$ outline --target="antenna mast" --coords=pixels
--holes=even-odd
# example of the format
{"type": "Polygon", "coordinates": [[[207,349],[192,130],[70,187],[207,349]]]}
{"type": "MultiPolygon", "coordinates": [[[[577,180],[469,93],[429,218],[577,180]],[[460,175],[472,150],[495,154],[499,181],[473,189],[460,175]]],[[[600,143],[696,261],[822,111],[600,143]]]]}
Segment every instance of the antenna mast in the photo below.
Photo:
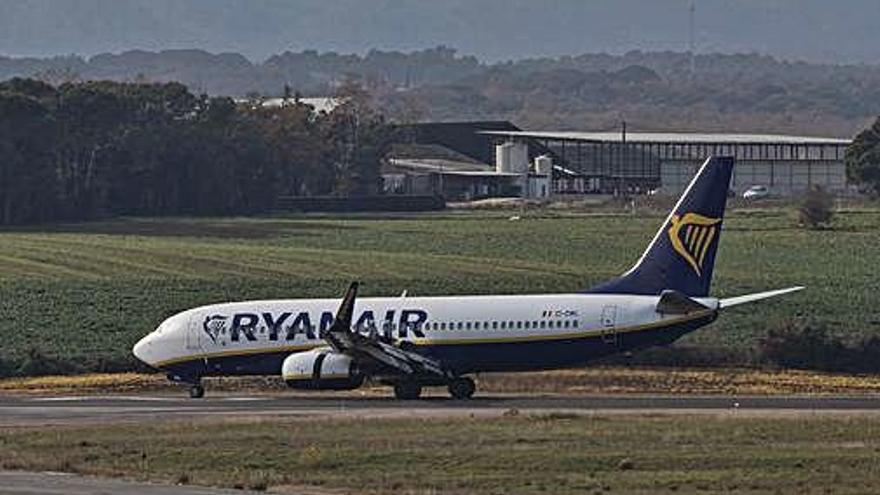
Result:
{"type": "Polygon", "coordinates": [[[689,44],[690,66],[690,77],[693,78],[695,74],[695,9],[696,11],[695,0],[690,0],[689,11],[689,44]]]}

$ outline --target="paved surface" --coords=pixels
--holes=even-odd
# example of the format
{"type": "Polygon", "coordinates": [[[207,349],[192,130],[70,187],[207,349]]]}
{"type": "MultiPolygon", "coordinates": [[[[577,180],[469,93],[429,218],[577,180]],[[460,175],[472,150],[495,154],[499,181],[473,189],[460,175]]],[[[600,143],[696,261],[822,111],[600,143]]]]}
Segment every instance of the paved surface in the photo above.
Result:
{"type": "MultiPolygon", "coordinates": [[[[176,396],[154,396],[30,397],[0,395],[0,427],[156,421],[202,417],[235,418],[262,417],[450,417],[467,415],[498,416],[512,410],[527,412],[572,412],[580,414],[630,414],[637,413],[687,414],[788,415],[811,414],[867,414],[880,416],[880,397],[792,396],[638,396],[628,395],[606,396],[482,396],[469,401],[456,401],[440,397],[414,401],[398,401],[391,398],[323,395],[313,396],[214,396],[197,400],[176,396]]],[[[53,473],[0,472],[0,495],[122,494],[131,495],[217,495],[249,493],[239,490],[222,490],[194,487],[145,484],[53,473]]]]}
{"type": "Polygon", "coordinates": [[[0,494],[5,495],[92,495],[96,494],[107,495],[117,494],[136,495],[211,495],[253,494],[257,492],[237,490],[224,490],[184,486],[167,486],[85,477],[74,475],[55,473],[0,472],[0,494]]]}
{"type": "Polygon", "coordinates": [[[239,418],[258,417],[326,417],[331,416],[380,417],[426,417],[476,415],[496,416],[512,409],[528,412],[627,413],[715,413],[729,411],[745,414],[787,414],[848,412],[880,415],[880,397],[864,396],[667,396],[485,396],[466,401],[457,401],[445,398],[431,398],[415,401],[400,401],[383,397],[286,396],[218,396],[201,399],[191,399],[178,396],[146,396],[37,397],[0,396],[0,426],[18,426],[81,423],[103,423],[179,419],[210,416],[239,418]]]}

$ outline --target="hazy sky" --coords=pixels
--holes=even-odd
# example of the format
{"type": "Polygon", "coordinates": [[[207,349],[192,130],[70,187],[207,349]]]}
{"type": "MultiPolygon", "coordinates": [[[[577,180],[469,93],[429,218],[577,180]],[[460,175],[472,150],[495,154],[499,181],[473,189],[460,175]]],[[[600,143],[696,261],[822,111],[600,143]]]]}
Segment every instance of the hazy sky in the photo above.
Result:
{"type": "MultiPolygon", "coordinates": [[[[488,61],[544,55],[554,56],[590,52],[621,53],[632,49],[687,51],[689,0],[80,0],[0,0],[0,55],[37,56],[72,54],[90,55],[134,49],[199,48],[214,52],[237,51],[256,61],[286,50],[312,50],[362,53],[371,48],[410,50],[445,44],[488,61]]],[[[815,61],[880,63],[880,0],[696,0],[696,44],[698,52],[758,52],[783,58],[815,61]]]]}

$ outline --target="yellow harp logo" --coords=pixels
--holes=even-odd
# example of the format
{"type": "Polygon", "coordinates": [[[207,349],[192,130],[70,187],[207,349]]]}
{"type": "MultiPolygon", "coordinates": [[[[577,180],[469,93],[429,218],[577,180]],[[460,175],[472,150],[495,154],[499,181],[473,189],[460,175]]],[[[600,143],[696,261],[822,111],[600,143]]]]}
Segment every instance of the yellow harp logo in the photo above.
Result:
{"type": "Polygon", "coordinates": [[[673,215],[668,233],[674,250],[685,259],[695,271],[698,277],[702,275],[701,270],[705,256],[715,236],[720,219],[708,217],[693,213],[687,213],[682,216],[673,215]]]}

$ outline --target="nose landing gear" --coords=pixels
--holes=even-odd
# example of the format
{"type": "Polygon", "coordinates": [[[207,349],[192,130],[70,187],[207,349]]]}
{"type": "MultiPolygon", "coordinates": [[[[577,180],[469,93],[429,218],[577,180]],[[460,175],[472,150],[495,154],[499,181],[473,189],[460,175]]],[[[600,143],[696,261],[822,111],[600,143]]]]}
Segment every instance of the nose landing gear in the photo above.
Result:
{"type": "Polygon", "coordinates": [[[189,397],[195,399],[204,398],[205,390],[201,382],[201,377],[183,376],[169,373],[167,377],[169,381],[179,384],[189,385],[189,397]]]}

